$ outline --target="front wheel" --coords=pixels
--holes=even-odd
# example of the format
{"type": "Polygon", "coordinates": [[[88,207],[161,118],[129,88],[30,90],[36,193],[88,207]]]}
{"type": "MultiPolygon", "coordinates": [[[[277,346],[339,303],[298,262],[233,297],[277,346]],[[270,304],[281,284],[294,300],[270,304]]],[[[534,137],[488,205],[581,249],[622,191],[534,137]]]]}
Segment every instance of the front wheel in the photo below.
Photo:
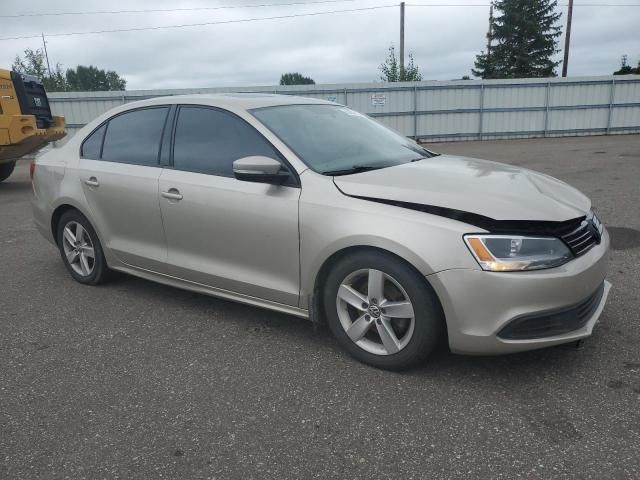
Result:
{"type": "Polygon", "coordinates": [[[1,182],[5,180],[13,173],[16,163],[15,161],[11,162],[5,163],[0,164],[0,182],[1,182]]]}
{"type": "Polygon", "coordinates": [[[420,364],[434,351],[443,338],[444,329],[444,317],[437,298],[422,276],[408,264],[391,255],[375,251],[364,251],[351,254],[337,263],[328,275],[323,299],[328,325],[341,346],[357,359],[374,367],[392,370],[404,370],[420,364]]]}

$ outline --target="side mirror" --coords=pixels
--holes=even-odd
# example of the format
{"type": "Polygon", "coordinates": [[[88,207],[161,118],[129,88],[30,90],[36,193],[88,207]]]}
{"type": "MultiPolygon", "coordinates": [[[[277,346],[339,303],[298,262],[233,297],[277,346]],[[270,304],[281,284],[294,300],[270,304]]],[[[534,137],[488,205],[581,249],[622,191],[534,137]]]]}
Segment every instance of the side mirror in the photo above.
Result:
{"type": "Polygon", "coordinates": [[[233,161],[233,171],[235,178],[239,180],[252,182],[274,184],[280,185],[286,181],[290,175],[288,171],[281,171],[282,165],[279,161],[265,156],[250,156],[233,161]]]}

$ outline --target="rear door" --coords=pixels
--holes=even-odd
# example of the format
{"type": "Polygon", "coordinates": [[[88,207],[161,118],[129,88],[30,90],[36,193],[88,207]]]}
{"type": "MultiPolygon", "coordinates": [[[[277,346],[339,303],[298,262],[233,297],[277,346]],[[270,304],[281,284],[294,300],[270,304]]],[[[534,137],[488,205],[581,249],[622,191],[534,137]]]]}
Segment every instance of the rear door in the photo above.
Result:
{"type": "Polygon", "coordinates": [[[298,306],[299,275],[298,201],[300,194],[297,184],[279,186],[241,181],[234,178],[232,168],[233,160],[254,155],[268,156],[283,162],[282,157],[264,137],[245,121],[227,111],[201,106],[183,106],[178,109],[174,136],[173,167],[164,169],[160,178],[160,203],[168,248],[168,268],[171,275],[193,282],[292,306],[298,306]]]}
{"type": "Polygon", "coordinates": [[[166,245],[158,201],[158,181],[161,172],[160,159],[161,143],[170,108],[166,106],[130,110],[113,117],[83,142],[79,166],[81,183],[90,208],[92,219],[101,235],[104,243],[118,259],[129,265],[162,273],[166,272],[166,245]]]}

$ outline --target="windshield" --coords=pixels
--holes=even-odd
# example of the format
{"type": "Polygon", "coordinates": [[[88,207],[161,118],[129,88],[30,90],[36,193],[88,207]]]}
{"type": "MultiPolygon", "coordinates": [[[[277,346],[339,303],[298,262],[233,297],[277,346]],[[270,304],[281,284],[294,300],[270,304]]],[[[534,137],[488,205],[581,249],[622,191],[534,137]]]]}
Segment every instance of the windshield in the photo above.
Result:
{"type": "Polygon", "coordinates": [[[293,150],[312,170],[329,175],[337,175],[393,166],[430,157],[434,155],[411,140],[393,132],[364,115],[344,107],[335,105],[287,105],[254,109],[251,113],[293,150]]]}

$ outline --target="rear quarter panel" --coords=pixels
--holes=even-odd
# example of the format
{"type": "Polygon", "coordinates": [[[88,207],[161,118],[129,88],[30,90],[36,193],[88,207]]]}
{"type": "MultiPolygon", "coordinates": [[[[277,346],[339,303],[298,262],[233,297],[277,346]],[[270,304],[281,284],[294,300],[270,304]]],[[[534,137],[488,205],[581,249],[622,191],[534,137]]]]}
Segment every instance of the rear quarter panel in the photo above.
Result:
{"type": "MultiPolygon", "coordinates": [[[[77,167],[79,159],[79,148],[82,140],[87,133],[86,129],[92,130],[92,127],[85,127],[61,147],[53,148],[40,155],[36,159],[36,166],[33,181],[33,192],[32,207],[35,223],[38,229],[46,239],[52,243],[56,244],[55,233],[55,227],[52,223],[54,212],[60,207],[67,205],[76,209],[89,219],[91,219],[77,173],[77,167]]],[[[101,234],[96,228],[96,232],[102,242],[101,234]]]]}

